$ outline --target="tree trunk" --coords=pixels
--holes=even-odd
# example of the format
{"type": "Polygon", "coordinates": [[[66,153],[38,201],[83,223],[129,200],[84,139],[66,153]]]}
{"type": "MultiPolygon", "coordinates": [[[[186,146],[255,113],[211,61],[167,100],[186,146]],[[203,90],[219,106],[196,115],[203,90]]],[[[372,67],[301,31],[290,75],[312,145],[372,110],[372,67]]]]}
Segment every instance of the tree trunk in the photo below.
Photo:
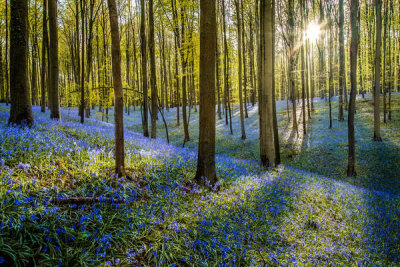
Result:
{"type": "Polygon", "coordinates": [[[30,94],[28,84],[27,70],[28,66],[28,24],[28,0],[20,0],[18,1],[11,1],[10,46],[10,82],[11,104],[9,123],[22,125],[25,124],[29,126],[33,125],[34,121],[30,99],[30,94]]]}
{"type": "Polygon", "coordinates": [[[7,106],[10,100],[10,85],[9,68],[8,64],[9,64],[8,60],[10,55],[9,56],[8,45],[9,32],[8,17],[8,0],[5,0],[5,34],[6,32],[5,41],[5,79],[6,85],[5,83],[6,99],[6,104],[7,106]]]}
{"type": "Polygon", "coordinates": [[[142,81],[143,103],[143,133],[145,137],[149,137],[148,126],[148,98],[147,75],[147,53],[146,44],[145,21],[145,7],[144,0],[140,0],[141,8],[141,18],[140,31],[141,47],[142,69],[142,81]]]}
{"type": "Polygon", "coordinates": [[[216,21],[216,4],[215,0],[200,0],[200,113],[199,140],[198,159],[196,175],[195,179],[197,183],[205,185],[209,183],[214,186],[217,182],[215,162],[215,125],[216,121],[215,106],[215,63],[217,30],[216,21]]]}
{"type": "Polygon", "coordinates": [[[373,141],[382,141],[380,133],[380,89],[381,83],[380,85],[381,69],[381,48],[382,36],[381,38],[382,22],[381,10],[382,8],[382,0],[375,0],[376,20],[376,44],[375,42],[376,47],[375,54],[376,52],[375,59],[375,77],[374,100],[374,134],[373,141]]]}
{"type": "Polygon", "coordinates": [[[295,42],[294,37],[295,39],[294,32],[294,0],[289,0],[288,3],[289,3],[288,10],[289,15],[288,16],[288,20],[289,34],[288,32],[289,38],[288,36],[289,42],[289,62],[288,75],[289,85],[291,93],[291,97],[293,113],[293,130],[297,132],[298,134],[297,117],[297,113],[296,115],[297,110],[296,105],[296,94],[294,76],[295,59],[294,50],[295,42]]]}
{"type": "Polygon", "coordinates": [[[224,99],[225,105],[226,124],[227,126],[229,122],[230,129],[230,133],[233,134],[232,120],[231,111],[230,101],[229,74],[229,54],[227,36],[226,31],[227,33],[226,24],[226,18],[225,1],[222,1],[222,12],[223,20],[224,42],[224,86],[225,92],[224,96],[225,100],[224,99]]]}
{"type": "Polygon", "coordinates": [[[85,10],[84,2],[82,2],[86,0],[80,0],[80,10],[82,27],[81,32],[81,54],[82,52],[81,59],[81,72],[80,77],[81,81],[80,82],[81,96],[80,111],[79,111],[81,119],[81,123],[84,123],[85,102],[85,32],[84,28],[85,22],[85,14],[84,10],[85,10]]]}
{"type": "Polygon", "coordinates": [[[157,130],[156,126],[158,110],[157,99],[158,101],[158,96],[156,76],[155,56],[154,33],[154,21],[153,4],[153,0],[149,0],[149,43],[150,65],[150,70],[151,98],[151,138],[156,138],[156,130],[157,130]]]}
{"type": "Polygon", "coordinates": [[[273,120],[273,101],[274,79],[274,62],[273,58],[274,54],[274,43],[273,12],[272,0],[261,0],[260,13],[260,37],[261,45],[260,43],[261,51],[261,90],[259,106],[261,110],[260,115],[260,156],[262,164],[266,166],[272,166],[276,163],[275,161],[276,153],[274,143],[273,120]]]}
{"type": "Polygon", "coordinates": [[[186,91],[187,83],[187,60],[185,57],[184,45],[185,41],[185,9],[183,5],[181,7],[181,40],[180,51],[182,70],[182,114],[183,118],[184,136],[184,142],[186,142],[190,140],[188,127],[187,108],[187,89],[186,91]]]}
{"type": "Polygon", "coordinates": [[[37,2],[35,2],[34,11],[34,19],[32,39],[32,64],[31,83],[32,103],[32,105],[38,105],[38,96],[37,75],[37,54],[38,56],[37,50],[38,46],[37,33],[37,2]]]}
{"type": "Polygon", "coordinates": [[[331,40],[329,40],[329,83],[328,92],[329,112],[329,129],[332,129],[332,105],[331,100],[332,102],[333,86],[333,59],[334,61],[333,54],[333,41],[334,43],[333,33],[332,26],[333,28],[332,17],[331,19],[332,14],[329,14],[329,28],[330,36],[331,40]]]}
{"type": "MultiPolygon", "coordinates": [[[[305,75],[306,71],[305,56],[305,43],[304,34],[301,34],[302,38],[302,42],[303,44],[300,51],[301,55],[301,70],[302,94],[302,112],[303,130],[303,134],[305,138],[307,130],[306,125],[306,113],[305,100],[306,84],[305,75]]],[[[305,9],[304,5],[304,1],[301,1],[300,6],[301,4],[300,10],[301,8],[301,32],[305,31],[304,18],[305,9]]]]}
{"type": "Polygon", "coordinates": [[[247,71],[246,48],[246,41],[244,17],[244,14],[243,1],[241,1],[241,18],[242,46],[242,51],[243,71],[243,81],[244,101],[244,110],[245,118],[248,118],[248,114],[247,105],[248,102],[247,97],[247,71]]]}
{"type": "Polygon", "coordinates": [[[58,83],[59,75],[58,52],[58,33],[57,10],[57,0],[49,0],[48,4],[49,16],[49,21],[50,43],[50,51],[49,55],[50,59],[50,83],[51,101],[50,112],[51,110],[50,118],[58,120],[62,119],[60,115],[59,92],[58,83]]]}
{"type": "Polygon", "coordinates": [[[48,36],[47,31],[47,0],[43,0],[43,12],[42,31],[42,35],[43,33],[42,40],[42,50],[41,75],[41,112],[45,112],[46,110],[46,58],[46,48],[48,40],[47,41],[48,36]]]}
{"type": "Polygon", "coordinates": [[[244,122],[243,98],[242,78],[242,31],[240,13],[239,1],[235,0],[236,11],[237,23],[238,45],[238,77],[239,83],[238,81],[239,93],[239,109],[240,113],[241,133],[241,139],[244,140],[246,139],[245,127],[244,122]]]}
{"type": "Polygon", "coordinates": [[[344,37],[344,0],[339,0],[339,107],[338,120],[341,121],[345,120],[344,119],[343,104],[343,99],[345,83],[345,58],[344,37]]]}
{"type": "Polygon", "coordinates": [[[349,105],[348,118],[348,157],[347,176],[351,177],[356,176],[355,163],[355,139],[354,126],[355,104],[357,88],[357,57],[359,42],[359,29],[358,25],[359,7],[359,0],[351,0],[350,7],[351,34],[350,61],[351,69],[350,67],[350,72],[351,88],[349,105]]]}
{"type": "Polygon", "coordinates": [[[250,63],[249,61],[250,67],[249,65],[250,71],[250,84],[252,89],[251,95],[251,99],[252,105],[254,108],[256,96],[255,76],[254,51],[254,41],[253,24],[253,20],[252,13],[250,10],[249,21],[249,30],[250,38],[249,49],[250,63]]]}
{"type": "MultiPolygon", "coordinates": [[[[2,42],[0,42],[0,91],[1,95],[0,96],[0,100],[1,102],[5,102],[5,97],[6,99],[5,92],[4,80],[3,63],[3,51],[2,42]]],[[[1,24],[0,26],[0,32],[1,30],[1,24]]]]}
{"type": "Polygon", "coordinates": [[[121,75],[121,58],[119,33],[117,8],[115,0],[108,0],[108,4],[110,20],[111,37],[112,45],[112,66],[113,80],[115,100],[115,110],[114,114],[115,122],[115,149],[116,167],[115,171],[119,177],[125,174],[124,165],[124,140],[123,117],[123,93],[121,75]]]}
{"type": "MultiPolygon", "coordinates": [[[[325,37],[323,31],[321,32],[319,43],[319,84],[320,96],[321,98],[325,98],[326,81],[325,64],[325,48],[324,50],[325,44],[325,37]]],[[[323,1],[320,1],[320,13],[319,24],[321,25],[325,23],[325,17],[324,10],[323,1]]]]}
{"type": "Polygon", "coordinates": [[[220,87],[219,70],[219,53],[218,38],[217,36],[216,47],[216,78],[217,96],[217,107],[218,119],[222,119],[221,112],[221,106],[220,91],[220,87]]]}

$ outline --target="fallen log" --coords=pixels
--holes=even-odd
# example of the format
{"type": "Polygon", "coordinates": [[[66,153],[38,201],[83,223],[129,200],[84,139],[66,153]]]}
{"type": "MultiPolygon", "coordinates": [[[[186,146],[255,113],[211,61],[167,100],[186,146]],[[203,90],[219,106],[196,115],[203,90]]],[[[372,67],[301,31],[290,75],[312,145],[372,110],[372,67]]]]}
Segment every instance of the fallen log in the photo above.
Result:
{"type": "Polygon", "coordinates": [[[51,203],[58,204],[76,204],[95,203],[107,202],[108,203],[125,203],[125,200],[123,199],[108,198],[90,197],[71,197],[69,198],[53,199],[52,198],[51,203]]]}

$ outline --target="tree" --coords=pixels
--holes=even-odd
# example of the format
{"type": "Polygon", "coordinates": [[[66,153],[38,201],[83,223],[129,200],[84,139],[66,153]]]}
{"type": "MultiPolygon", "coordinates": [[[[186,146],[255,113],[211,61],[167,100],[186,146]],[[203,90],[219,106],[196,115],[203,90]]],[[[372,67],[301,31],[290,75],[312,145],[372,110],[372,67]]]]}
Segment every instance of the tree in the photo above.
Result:
{"type": "Polygon", "coordinates": [[[149,0],[149,43],[150,65],[150,70],[151,98],[151,138],[156,138],[156,125],[158,110],[158,106],[157,104],[158,96],[156,78],[155,54],[154,35],[154,19],[153,4],[153,0],[149,0]]]}
{"type": "Polygon", "coordinates": [[[115,144],[116,172],[118,176],[124,175],[124,140],[123,117],[123,93],[121,75],[121,62],[120,41],[118,23],[118,17],[117,8],[115,0],[108,0],[109,13],[110,19],[111,36],[112,48],[112,66],[113,80],[115,100],[115,110],[114,114],[115,122],[115,144]]]}
{"type": "Polygon", "coordinates": [[[274,20],[273,11],[274,13],[272,0],[260,0],[260,31],[261,29],[260,37],[261,45],[260,43],[261,51],[261,76],[260,101],[259,106],[261,110],[260,115],[260,156],[262,164],[266,166],[271,166],[275,164],[275,153],[273,123],[273,105],[275,104],[273,100],[274,80],[274,62],[273,58],[274,52],[274,35],[273,18],[274,20]]]}
{"type": "MultiPolygon", "coordinates": [[[[81,118],[81,123],[84,123],[85,102],[85,38],[85,32],[84,28],[85,22],[85,9],[83,1],[85,0],[80,0],[80,10],[82,27],[81,32],[81,54],[82,52],[81,59],[81,66],[80,83],[81,97],[79,113],[81,118]]],[[[76,11],[77,13],[77,19],[78,17],[78,11],[76,11]]],[[[78,27],[78,21],[77,23],[77,29],[78,27]]],[[[79,59],[77,63],[78,65],[79,63],[79,59]]]]}
{"type": "Polygon", "coordinates": [[[27,74],[28,68],[28,1],[26,0],[20,0],[18,1],[11,1],[10,46],[10,81],[11,103],[9,122],[21,125],[25,124],[29,126],[33,125],[34,121],[30,99],[30,94],[28,84],[28,78],[27,74]]]}
{"type": "Polygon", "coordinates": [[[224,43],[224,92],[225,114],[226,120],[226,124],[227,126],[229,122],[230,129],[230,133],[233,134],[232,121],[232,115],[230,103],[229,72],[230,68],[229,67],[229,52],[228,48],[226,18],[225,1],[222,1],[222,17],[223,21],[224,43]]]}
{"type": "Polygon", "coordinates": [[[236,11],[237,25],[238,47],[238,73],[239,101],[240,120],[241,124],[241,139],[244,140],[246,139],[246,135],[245,131],[244,120],[243,97],[242,78],[243,80],[242,73],[242,27],[240,15],[241,14],[240,9],[239,1],[235,0],[236,11]]]}
{"type": "Polygon", "coordinates": [[[354,124],[355,108],[355,104],[357,89],[357,56],[359,44],[359,0],[351,0],[350,7],[351,34],[350,59],[350,72],[351,88],[349,105],[348,116],[348,157],[347,176],[351,177],[356,176],[355,163],[355,141],[354,124]]]}
{"type": "Polygon", "coordinates": [[[216,4],[215,0],[200,0],[200,113],[199,136],[198,159],[196,175],[195,179],[198,184],[205,184],[207,179],[212,186],[217,182],[215,162],[215,135],[216,129],[215,125],[216,121],[215,94],[215,74],[216,36],[217,32],[216,21],[216,4]]]}
{"type": "Polygon", "coordinates": [[[293,113],[293,128],[298,134],[297,115],[296,98],[295,81],[294,77],[295,59],[295,44],[294,21],[295,21],[294,14],[294,0],[288,0],[288,44],[289,48],[288,52],[289,62],[288,75],[289,85],[291,97],[293,113]]]}
{"type": "Polygon", "coordinates": [[[344,0],[339,0],[339,62],[339,107],[338,118],[339,122],[344,120],[343,103],[343,99],[345,83],[345,58],[344,37],[344,0]]]}
{"type": "Polygon", "coordinates": [[[380,93],[381,87],[380,83],[381,73],[381,45],[382,39],[381,35],[382,27],[382,17],[381,13],[382,5],[382,0],[375,0],[376,22],[376,26],[375,61],[375,76],[374,95],[373,93],[374,101],[374,134],[373,141],[382,141],[380,131],[380,93]]]}
{"type": "Polygon", "coordinates": [[[148,98],[147,75],[147,51],[146,46],[147,46],[146,42],[145,23],[145,7],[144,0],[140,0],[141,8],[141,16],[140,29],[141,51],[141,55],[142,63],[141,61],[142,69],[142,82],[143,104],[143,112],[142,116],[143,128],[143,133],[145,137],[149,137],[148,126],[148,98]]]}
{"type": "Polygon", "coordinates": [[[184,142],[189,141],[190,139],[188,125],[187,110],[186,112],[187,104],[187,92],[186,88],[187,74],[187,60],[185,57],[184,44],[185,46],[185,10],[184,3],[182,3],[181,8],[181,38],[180,53],[182,69],[182,81],[181,79],[182,85],[182,115],[183,119],[184,135],[184,142]]]}
{"type": "Polygon", "coordinates": [[[49,72],[50,78],[50,87],[49,89],[50,93],[51,101],[50,112],[51,110],[50,118],[58,120],[61,118],[60,113],[59,95],[58,82],[59,73],[58,56],[58,38],[57,15],[57,0],[49,0],[48,4],[49,18],[50,45],[50,51],[49,55],[50,59],[50,74],[49,72]]]}
{"type": "Polygon", "coordinates": [[[46,48],[48,44],[47,21],[47,0],[43,0],[43,6],[42,27],[42,35],[43,33],[42,40],[42,53],[41,72],[41,112],[45,112],[46,110],[46,48]]]}

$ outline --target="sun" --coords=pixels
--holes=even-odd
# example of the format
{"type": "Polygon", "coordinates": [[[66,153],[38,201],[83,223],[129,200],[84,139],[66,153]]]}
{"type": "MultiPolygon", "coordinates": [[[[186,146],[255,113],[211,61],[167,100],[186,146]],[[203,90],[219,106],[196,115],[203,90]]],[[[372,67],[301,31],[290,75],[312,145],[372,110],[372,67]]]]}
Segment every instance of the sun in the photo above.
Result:
{"type": "Polygon", "coordinates": [[[306,38],[312,43],[316,42],[321,32],[321,30],[320,25],[316,24],[315,22],[311,22],[308,26],[306,32],[306,38]]]}

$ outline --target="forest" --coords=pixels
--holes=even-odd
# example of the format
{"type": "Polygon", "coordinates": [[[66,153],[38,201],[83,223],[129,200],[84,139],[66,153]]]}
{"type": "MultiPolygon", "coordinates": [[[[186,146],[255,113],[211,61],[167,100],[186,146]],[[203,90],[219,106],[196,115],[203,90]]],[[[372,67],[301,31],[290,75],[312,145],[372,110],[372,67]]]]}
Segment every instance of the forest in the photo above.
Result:
{"type": "Polygon", "coordinates": [[[400,266],[400,0],[0,0],[0,266],[400,266]]]}

